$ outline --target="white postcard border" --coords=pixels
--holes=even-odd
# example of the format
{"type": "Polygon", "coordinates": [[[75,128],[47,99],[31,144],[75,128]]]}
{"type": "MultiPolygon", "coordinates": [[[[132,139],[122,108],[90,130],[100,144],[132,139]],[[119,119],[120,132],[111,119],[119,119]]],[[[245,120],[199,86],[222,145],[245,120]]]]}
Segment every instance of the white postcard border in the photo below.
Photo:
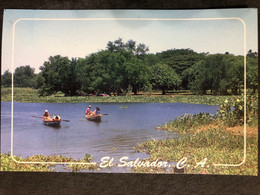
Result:
{"type": "Polygon", "coordinates": [[[18,22],[23,21],[58,21],[56,20],[63,21],[196,21],[225,20],[238,20],[243,23],[244,31],[244,42],[243,40],[244,48],[244,150],[244,154],[242,162],[238,164],[212,164],[215,166],[240,166],[245,163],[246,159],[246,133],[247,135],[246,128],[246,24],[244,20],[238,17],[227,17],[223,18],[22,18],[18,19],[13,23],[12,32],[12,59],[11,63],[12,71],[12,91],[11,114],[11,156],[13,160],[17,163],[26,164],[59,164],[63,165],[70,164],[81,165],[98,164],[94,162],[92,163],[79,163],[57,162],[24,162],[18,161],[14,158],[13,153],[13,97],[14,87],[13,89],[14,83],[14,75],[13,71],[14,67],[14,61],[15,31],[15,27],[18,22]]]}

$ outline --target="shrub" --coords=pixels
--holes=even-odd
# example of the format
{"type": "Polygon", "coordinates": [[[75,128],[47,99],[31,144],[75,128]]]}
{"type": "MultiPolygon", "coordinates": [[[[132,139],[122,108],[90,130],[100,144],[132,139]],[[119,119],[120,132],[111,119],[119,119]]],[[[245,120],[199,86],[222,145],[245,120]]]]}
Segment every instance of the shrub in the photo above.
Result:
{"type": "MultiPolygon", "coordinates": [[[[245,113],[244,106],[244,96],[237,96],[231,101],[225,100],[224,104],[220,105],[220,109],[218,111],[219,118],[228,126],[241,125],[244,123],[244,111],[245,113]],[[232,110],[232,106],[233,104],[233,108],[232,110]]],[[[254,95],[249,94],[246,98],[246,122],[251,125],[253,121],[257,119],[258,113],[258,98],[257,94],[252,94],[254,95]]]]}

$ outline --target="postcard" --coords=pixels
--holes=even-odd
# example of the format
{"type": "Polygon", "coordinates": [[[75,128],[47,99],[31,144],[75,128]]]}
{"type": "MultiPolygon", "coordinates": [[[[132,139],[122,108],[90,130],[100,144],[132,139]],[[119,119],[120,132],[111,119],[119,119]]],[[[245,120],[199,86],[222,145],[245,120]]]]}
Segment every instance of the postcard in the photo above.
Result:
{"type": "Polygon", "coordinates": [[[5,9],[4,15],[2,39],[1,112],[1,171],[69,172],[171,174],[247,175],[256,176],[258,172],[258,68],[257,9],[165,10],[25,10],[5,9]]]}

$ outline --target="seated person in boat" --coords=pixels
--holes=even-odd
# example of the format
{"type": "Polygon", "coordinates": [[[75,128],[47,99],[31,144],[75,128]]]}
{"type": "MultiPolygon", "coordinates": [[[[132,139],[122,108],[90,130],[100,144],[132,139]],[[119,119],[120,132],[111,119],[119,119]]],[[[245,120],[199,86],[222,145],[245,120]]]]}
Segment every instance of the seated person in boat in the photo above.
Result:
{"type": "Polygon", "coordinates": [[[93,112],[91,110],[91,105],[89,105],[89,106],[85,112],[86,115],[88,116],[93,115],[93,112]]]}
{"type": "Polygon", "coordinates": [[[48,110],[45,110],[45,112],[42,117],[42,119],[46,120],[47,121],[51,121],[54,119],[51,118],[49,112],[48,114],[48,110]]]}
{"type": "Polygon", "coordinates": [[[96,110],[94,112],[95,116],[101,116],[100,109],[99,107],[96,107],[96,110]]]}
{"type": "Polygon", "coordinates": [[[53,117],[53,120],[56,121],[60,121],[61,119],[62,118],[58,115],[57,115],[53,117]]]}

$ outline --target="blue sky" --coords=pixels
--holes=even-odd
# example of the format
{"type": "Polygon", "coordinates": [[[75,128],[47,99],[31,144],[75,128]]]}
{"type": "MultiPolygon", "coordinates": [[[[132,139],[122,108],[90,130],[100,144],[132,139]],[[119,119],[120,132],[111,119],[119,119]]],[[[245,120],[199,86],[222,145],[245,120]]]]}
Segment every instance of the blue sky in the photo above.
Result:
{"type": "Polygon", "coordinates": [[[197,52],[222,53],[228,52],[237,55],[243,55],[244,51],[244,27],[241,20],[231,18],[238,17],[245,21],[246,27],[246,44],[247,50],[251,49],[257,52],[257,9],[220,9],[218,10],[158,10],[73,10],[62,11],[44,10],[5,10],[4,14],[2,48],[2,73],[8,69],[12,72],[12,34],[15,21],[20,20],[15,24],[14,37],[14,68],[25,65],[29,65],[39,72],[39,67],[52,55],[59,55],[71,57],[84,57],[94,52],[104,49],[108,41],[113,41],[121,37],[125,43],[129,38],[139,43],[143,43],[149,46],[150,53],[160,52],[169,49],[190,48],[197,52]],[[184,19],[187,18],[228,18],[217,20],[203,20],[189,21],[171,20],[163,21],[159,19],[184,19]],[[33,20],[25,20],[21,18],[30,18],[33,20]],[[46,18],[54,20],[38,20],[46,18]],[[58,20],[66,18],[72,20],[58,20]],[[131,18],[135,20],[122,20],[131,18]],[[109,18],[118,20],[107,20],[109,18]],[[154,20],[144,20],[141,18],[148,19],[154,20]],[[90,19],[88,20],[78,20],[80,19],[90,19]]]}

